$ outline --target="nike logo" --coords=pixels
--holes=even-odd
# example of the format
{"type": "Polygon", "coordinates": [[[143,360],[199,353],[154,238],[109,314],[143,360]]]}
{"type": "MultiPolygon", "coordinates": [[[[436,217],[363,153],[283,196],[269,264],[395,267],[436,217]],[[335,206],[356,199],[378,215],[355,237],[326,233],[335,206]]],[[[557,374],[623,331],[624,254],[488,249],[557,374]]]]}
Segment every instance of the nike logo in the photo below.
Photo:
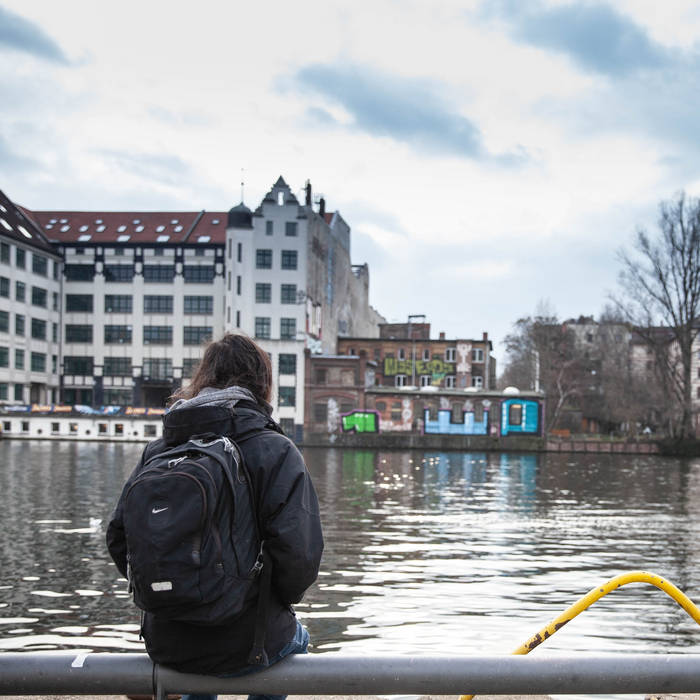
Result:
{"type": "Polygon", "coordinates": [[[155,514],[162,512],[168,509],[170,507],[157,508],[153,507],[155,508],[152,508],[152,513],[155,514]]]}

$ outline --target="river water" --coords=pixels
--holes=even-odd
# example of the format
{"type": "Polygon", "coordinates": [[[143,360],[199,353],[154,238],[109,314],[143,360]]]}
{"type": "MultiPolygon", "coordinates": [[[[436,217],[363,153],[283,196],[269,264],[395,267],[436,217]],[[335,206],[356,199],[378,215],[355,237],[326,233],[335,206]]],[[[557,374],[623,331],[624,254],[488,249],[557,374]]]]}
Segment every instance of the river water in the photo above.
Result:
{"type": "MultiPolygon", "coordinates": [[[[700,524],[700,462],[650,456],[468,453],[315,449],[304,450],[321,502],[326,544],[321,576],[296,610],[310,630],[315,652],[341,650],[349,653],[494,654],[509,652],[596,585],[621,572],[642,568],[665,576],[700,603],[700,557],[697,546],[700,524]]],[[[0,650],[140,650],[138,615],[104,546],[104,528],[122,483],[139,456],[142,444],[0,441],[0,650]]],[[[536,653],[700,652],[700,628],[667,595],[649,585],[632,584],[611,593],[548,640],[536,653]]]]}

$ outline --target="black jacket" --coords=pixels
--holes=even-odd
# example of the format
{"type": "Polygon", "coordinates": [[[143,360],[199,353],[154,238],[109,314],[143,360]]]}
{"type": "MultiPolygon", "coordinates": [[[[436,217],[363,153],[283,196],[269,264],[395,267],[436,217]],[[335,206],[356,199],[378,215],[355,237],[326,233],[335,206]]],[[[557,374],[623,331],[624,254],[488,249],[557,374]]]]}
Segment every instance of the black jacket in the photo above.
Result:
{"type": "MultiPolygon", "coordinates": [[[[205,406],[172,411],[164,416],[164,437],[148,444],[131,477],[141,470],[146,459],[170,446],[182,443],[194,434],[213,433],[229,436],[237,442],[252,478],[266,550],[272,561],[272,583],[268,608],[265,649],[269,658],[273,658],[295,635],[296,620],[291,604],[298,602],[317,577],[323,548],[323,542],[317,496],[301,455],[292,442],[278,431],[277,425],[252,402],[241,401],[232,409],[219,406],[205,406]]],[[[214,674],[233,672],[246,666],[254,635],[257,605],[254,600],[233,622],[219,626],[201,626],[159,619],[148,613],[144,616],[142,631],[149,656],[155,661],[184,672],[214,674]]],[[[126,577],[126,546],[122,517],[122,493],[107,530],[107,547],[120,572],[126,577]]]]}

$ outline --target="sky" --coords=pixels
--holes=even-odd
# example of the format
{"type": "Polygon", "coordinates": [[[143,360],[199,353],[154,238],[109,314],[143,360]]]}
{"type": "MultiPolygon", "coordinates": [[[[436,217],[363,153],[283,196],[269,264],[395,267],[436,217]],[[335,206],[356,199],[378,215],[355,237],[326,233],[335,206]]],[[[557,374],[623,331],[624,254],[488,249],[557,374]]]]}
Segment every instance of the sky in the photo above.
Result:
{"type": "Polygon", "coordinates": [[[478,338],[486,330],[502,363],[503,340],[517,319],[532,313],[546,299],[561,318],[599,314],[617,285],[619,248],[630,247],[638,228],[656,232],[659,205],[682,192],[700,196],[700,4],[695,0],[617,0],[613,2],[534,0],[375,0],[261,3],[61,0],[0,0],[0,187],[13,201],[36,210],[227,210],[242,200],[253,209],[281,174],[301,201],[306,180],[352,228],[352,262],[370,264],[370,303],[390,321],[405,321],[409,315],[425,314],[435,337],[478,338]]]}

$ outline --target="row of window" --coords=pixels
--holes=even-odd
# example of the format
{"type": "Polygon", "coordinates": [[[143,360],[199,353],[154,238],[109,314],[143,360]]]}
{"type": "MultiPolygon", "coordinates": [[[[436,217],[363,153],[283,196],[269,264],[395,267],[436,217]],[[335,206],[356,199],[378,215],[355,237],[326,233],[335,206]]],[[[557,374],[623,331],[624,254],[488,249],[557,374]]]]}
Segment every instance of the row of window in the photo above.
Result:
{"type": "MultiPolygon", "coordinates": [[[[47,357],[45,353],[35,352],[30,352],[30,370],[34,372],[46,372],[46,363],[47,357]]],[[[25,350],[21,349],[15,349],[14,356],[14,368],[22,370],[26,369],[25,360],[25,350]]],[[[10,368],[10,349],[6,346],[0,346],[0,368],[10,368]]],[[[55,375],[57,371],[57,355],[52,355],[52,371],[55,375]]]]}
{"type": "MultiPolygon", "coordinates": [[[[37,253],[31,253],[32,269],[33,273],[44,277],[48,277],[49,271],[49,258],[37,253]]],[[[15,251],[15,267],[19,269],[26,269],[26,262],[27,250],[16,246],[15,251]]],[[[5,242],[0,242],[0,263],[11,265],[11,245],[5,242]]],[[[54,279],[58,279],[59,273],[59,266],[58,261],[52,259],[53,267],[52,271],[54,279]]]]}
{"type": "MultiPolygon", "coordinates": [[[[170,295],[144,295],[143,300],[143,313],[173,313],[174,307],[174,297],[170,295]]],[[[195,295],[185,295],[184,300],[184,314],[213,314],[213,296],[195,295]]],[[[133,295],[104,295],[104,312],[109,313],[133,313],[133,295]]],[[[86,312],[90,313],[94,311],[94,299],[92,294],[66,294],[66,312],[86,312]]]]}
{"type": "MultiPolygon", "coordinates": [[[[35,286],[31,286],[31,304],[38,307],[47,308],[48,300],[48,290],[35,286]]],[[[15,281],[15,300],[22,303],[26,303],[26,283],[19,281],[15,281]]],[[[10,279],[0,275],[0,297],[10,298],[10,279]]],[[[57,312],[58,308],[59,296],[57,292],[53,292],[53,310],[57,312]]]]}
{"type": "MultiPolygon", "coordinates": [[[[297,284],[280,284],[280,304],[296,304],[298,300],[297,293],[297,284]]],[[[256,283],[255,290],[255,299],[256,303],[272,303],[272,283],[256,283]]]]}
{"type": "MultiPolygon", "coordinates": [[[[143,327],[142,344],[173,345],[173,326],[148,325],[143,327]]],[[[105,325],[104,330],[104,344],[131,344],[133,339],[133,328],[129,325],[105,325]]],[[[65,343],[92,343],[94,339],[94,327],[90,324],[67,324],[65,328],[65,343]]],[[[185,326],[183,330],[183,345],[199,345],[211,339],[213,332],[212,326],[185,326]]]]}
{"type": "MultiPolygon", "coordinates": [[[[23,402],[24,398],[24,384],[15,384],[14,386],[13,399],[16,401],[23,402]]],[[[0,382],[0,401],[5,401],[9,400],[9,384],[4,382],[0,382]]]]}
{"type": "MultiPolygon", "coordinates": [[[[471,352],[472,363],[484,363],[484,350],[481,348],[474,348],[471,352]]],[[[449,347],[445,349],[445,362],[456,362],[456,347],[449,347]]],[[[413,350],[407,351],[406,348],[398,348],[396,352],[398,360],[405,360],[412,356],[413,350]]],[[[425,348],[416,351],[416,357],[426,361],[431,360],[431,353],[429,348],[425,348]]],[[[374,348],[374,357],[375,361],[381,361],[381,348],[374,348]]],[[[355,348],[348,348],[347,355],[355,355],[355,348]]]]}
{"type": "MultiPolygon", "coordinates": [[[[144,282],[163,283],[172,283],[177,275],[175,265],[144,264],[142,272],[144,282]]],[[[182,273],[185,283],[213,283],[215,276],[215,267],[211,265],[184,265],[182,273]]],[[[131,282],[136,274],[134,264],[105,264],[102,271],[106,282],[131,282]]],[[[64,273],[67,281],[93,281],[96,274],[95,266],[91,264],[80,264],[73,263],[64,265],[64,273]]]]}
{"type": "MultiPolygon", "coordinates": [[[[31,318],[30,324],[31,332],[31,338],[39,340],[47,340],[47,333],[48,321],[41,319],[31,318]]],[[[24,337],[26,332],[26,318],[23,314],[15,313],[15,319],[14,332],[16,336],[24,337]]],[[[10,329],[10,315],[8,311],[0,310],[0,333],[9,333],[10,329]]],[[[51,323],[52,333],[52,342],[58,342],[58,323],[51,323]]]]}
{"type": "MultiPolygon", "coordinates": [[[[280,318],[280,339],[287,340],[295,340],[297,335],[296,322],[296,318],[280,318]]],[[[255,317],[255,337],[259,339],[271,339],[271,317],[255,317]]]]}
{"type": "MultiPolygon", "coordinates": [[[[280,268],[284,270],[296,270],[298,265],[298,252],[295,250],[281,250],[280,268]]],[[[256,249],[256,269],[272,269],[273,265],[273,249],[256,249]]]]}

